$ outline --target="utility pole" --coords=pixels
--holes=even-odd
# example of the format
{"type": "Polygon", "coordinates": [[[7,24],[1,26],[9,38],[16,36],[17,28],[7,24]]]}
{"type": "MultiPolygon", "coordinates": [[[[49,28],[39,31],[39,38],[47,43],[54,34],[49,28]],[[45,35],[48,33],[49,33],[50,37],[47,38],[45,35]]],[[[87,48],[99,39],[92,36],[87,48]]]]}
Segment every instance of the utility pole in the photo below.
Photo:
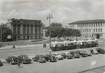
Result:
{"type": "MultiPolygon", "coordinates": [[[[51,20],[53,17],[51,13],[50,12],[47,18],[49,25],[50,27],[51,21],[51,20]]],[[[49,45],[51,49],[51,30],[49,30],[49,45]]]]}

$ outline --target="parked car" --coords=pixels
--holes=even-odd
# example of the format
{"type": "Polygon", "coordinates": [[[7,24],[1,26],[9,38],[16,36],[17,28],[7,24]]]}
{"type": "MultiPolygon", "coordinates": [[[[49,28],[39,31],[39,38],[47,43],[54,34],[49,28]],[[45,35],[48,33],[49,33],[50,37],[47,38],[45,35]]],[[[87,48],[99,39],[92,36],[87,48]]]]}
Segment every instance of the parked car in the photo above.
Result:
{"type": "Polygon", "coordinates": [[[83,57],[91,56],[92,55],[90,51],[86,50],[81,50],[79,54],[83,57]]]}
{"type": "Polygon", "coordinates": [[[97,50],[93,48],[93,49],[90,50],[93,55],[94,53],[94,55],[98,54],[98,51],[97,50]]]}
{"type": "Polygon", "coordinates": [[[3,63],[7,63],[6,59],[0,58],[0,61],[3,63]]]}
{"type": "Polygon", "coordinates": [[[21,55],[17,57],[19,58],[18,59],[22,62],[20,63],[27,64],[31,64],[32,62],[32,60],[26,55],[21,55]]]}
{"type": "Polygon", "coordinates": [[[3,64],[1,60],[0,61],[0,67],[4,65],[3,64]]]}
{"type": "Polygon", "coordinates": [[[45,57],[48,62],[57,62],[57,58],[55,56],[57,55],[53,54],[47,54],[45,57]]]}
{"type": "Polygon", "coordinates": [[[105,49],[99,48],[95,49],[99,52],[97,53],[104,54],[105,54],[105,49]]]}
{"type": "Polygon", "coordinates": [[[86,53],[88,56],[92,56],[92,54],[90,50],[86,50],[86,53]]]}
{"type": "Polygon", "coordinates": [[[73,57],[73,53],[72,55],[69,51],[69,53],[66,53],[66,58],[68,59],[72,59],[73,57]]]}
{"type": "Polygon", "coordinates": [[[62,55],[65,60],[67,56],[66,53],[61,53],[61,57],[62,55]]]}
{"type": "Polygon", "coordinates": [[[49,61],[52,62],[57,62],[57,61],[56,57],[52,55],[53,56],[51,56],[49,61]]]}
{"type": "Polygon", "coordinates": [[[58,54],[55,56],[57,60],[63,60],[65,58],[60,54],[58,54]]]}
{"type": "Polygon", "coordinates": [[[46,63],[47,62],[44,55],[36,55],[33,59],[32,57],[33,61],[41,63],[46,63]]]}
{"type": "Polygon", "coordinates": [[[73,55],[73,58],[80,58],[80,56],[79,51],[71,51],[73,52],[69,52],[73,55]]]}
{"type": "Polygon", "coordinates": [[[17,63],[17,59],[19,59],[15,56],[10,56],[6,59],[7,63],[13,64],[11,65],[16,65],[17,63]]]}
{"type": "Polygon", "coordinates": [[[40,55],[37,55],[31,59],[36,62],[37,62],[39,58],[40,55]]]}

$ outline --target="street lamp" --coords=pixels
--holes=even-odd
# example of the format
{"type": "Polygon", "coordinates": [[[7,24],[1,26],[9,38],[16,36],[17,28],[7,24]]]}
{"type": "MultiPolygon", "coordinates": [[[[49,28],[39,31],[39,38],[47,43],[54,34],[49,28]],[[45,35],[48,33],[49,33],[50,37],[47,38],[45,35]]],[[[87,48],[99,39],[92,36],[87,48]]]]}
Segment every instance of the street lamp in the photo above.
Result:
{"type": "MultiPolygon", "coordinates": [[[[49,14],[47,18],[47,19],[49,23],[49,27],[51,23],[51,20],[53,17],[52,13],[49,13],[49,14]]],[[[49,45],[51,49],[51,31],[49,31],[49,40],[50,42],[49,45]]]]}

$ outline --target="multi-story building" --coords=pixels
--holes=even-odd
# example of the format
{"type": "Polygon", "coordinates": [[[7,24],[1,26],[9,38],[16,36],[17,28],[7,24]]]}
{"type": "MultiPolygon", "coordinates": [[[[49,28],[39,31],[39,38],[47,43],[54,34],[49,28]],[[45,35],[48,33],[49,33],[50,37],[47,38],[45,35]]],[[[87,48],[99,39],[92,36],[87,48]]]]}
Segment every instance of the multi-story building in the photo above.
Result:
{"type": "Polygon", "coordinates": [[[89,20],[77,21],[70,23],[69,22],[70,28],[75,29],[76,29],[80,30],[81,34],[81,38],[85,38],[83,39],[90,38],[99,38],[97,39],[101,38],[105,38],[105,20],[103,19],[99,19],[95,20],[89,20]]]}
{"type": "Polygon", "coordinates": [[[0,25],[0,41],[2,41],[2,29],[0,25]]]}
{"type": "Polygon", "coordinates": [[[11,19],[11,23],[10,23],[13,34],[13,37],[15,37],[17,41],[18,40],[25,40],[38,39],[42,39],[42,32],[43,34],[42,28],[43,24],[42,24],[41,20],[36,20],[22,19],[13,19],[15,18],[11,19]]]}
{"type": "Polygon", "coordinates": [[[0,27],[0,41],[3,41],[4,40],[6,35],[8,32],[7,33],[8,29],[8,26],[5,24],[1,24],[0,27]]]}

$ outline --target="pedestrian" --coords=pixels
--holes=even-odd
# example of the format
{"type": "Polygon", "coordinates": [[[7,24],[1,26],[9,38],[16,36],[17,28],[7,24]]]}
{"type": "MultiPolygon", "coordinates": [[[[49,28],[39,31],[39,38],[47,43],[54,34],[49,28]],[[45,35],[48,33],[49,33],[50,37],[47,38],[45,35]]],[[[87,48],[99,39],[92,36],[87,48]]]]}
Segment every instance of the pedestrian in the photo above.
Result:
{"type": "Polygon", "coordinates": [[[44,43],[43,46],[43,48],[46,48],[46,43],[44,43]]]}
{"type": "Polygon", "coordinates": [[[20,69],[21,66],[21,59],[18,58],[17,60],[17,64],[20,69]]]}
{"type": "Polygon", "coordinates": [[[13,48],[15,48],[15,45],[13,45],[13,48]]]}
{"type": "Polygon", "coordinates": [[[52,56],[52,51],[50,50],[48,50],[50,56],[51,54],[52,56]]]}

